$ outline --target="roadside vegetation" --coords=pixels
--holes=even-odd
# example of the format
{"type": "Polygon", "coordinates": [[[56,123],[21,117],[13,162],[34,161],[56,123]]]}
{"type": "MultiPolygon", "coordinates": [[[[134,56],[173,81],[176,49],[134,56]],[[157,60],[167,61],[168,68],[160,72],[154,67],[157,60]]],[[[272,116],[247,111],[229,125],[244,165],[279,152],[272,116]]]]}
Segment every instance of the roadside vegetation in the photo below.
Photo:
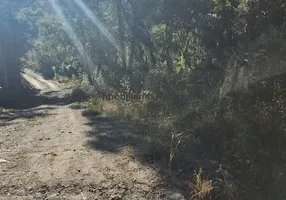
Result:
{"type": "Polygon", "coordinates": [[[128,129],[132,134],[142,137],[147,141],[138,146],[126,145],[125,153],[149,163],[153,163],[168,171],[174,179],[178,179],[184,192],[194,199],[248,199],[252,200],[271,199],[284,200],[286,196],[285,188],[286,178],[286,103],[285,61],[286,45],[286,3],[281,0],[261,0],[257,1],[219,0],[209,1],[187,0],[146,0],[140,1],[134,0],[62,1],[52,0],[44,1],[16,0],[12,1],[0,0],[0,18],[6,19],[0,22],[0,107],[5,105],[6,91],[17,93],[23,85],[21,81],[21,68],[28,68],[40,73],[48,79],[54,79],[73,88],[69,97],[74,101],[79,102],[79,106],[85,105],[87,118],[101,116],[125,122],[128,129]]]}

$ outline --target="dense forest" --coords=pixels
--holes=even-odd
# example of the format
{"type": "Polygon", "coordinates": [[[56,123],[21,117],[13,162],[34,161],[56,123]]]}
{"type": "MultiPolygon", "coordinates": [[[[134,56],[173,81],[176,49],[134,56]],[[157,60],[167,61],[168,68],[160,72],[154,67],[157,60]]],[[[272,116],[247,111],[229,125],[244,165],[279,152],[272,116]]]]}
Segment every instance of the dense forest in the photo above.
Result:
{"type": "Polygon", "coordinates": [[[279,0],[132,0],[0,0],[0,96],[6,95],[5,91],[17,93],[25,87],[20,72],[25,68],[29,68],[49,79],[59,80],[63,77],[71,78],[75,83],[74,94],[84,95],[91,109],[96,109],[127,121],[135,132],[150,137],[150,144],[141,154],[161,163],[181,181],[186,183],[190,181],[188,189],[191,199],[285,199],[286,167],[286,102],[286,73],[286,1],[279,0]],[[98,98],[106,95],[129,95],[128,99],[114,99],[98,98]],[[105,110],[107,100],[121,109],[105,110]],[[67,66],[73,68],[72,72],[67,72],[67,66]]]}

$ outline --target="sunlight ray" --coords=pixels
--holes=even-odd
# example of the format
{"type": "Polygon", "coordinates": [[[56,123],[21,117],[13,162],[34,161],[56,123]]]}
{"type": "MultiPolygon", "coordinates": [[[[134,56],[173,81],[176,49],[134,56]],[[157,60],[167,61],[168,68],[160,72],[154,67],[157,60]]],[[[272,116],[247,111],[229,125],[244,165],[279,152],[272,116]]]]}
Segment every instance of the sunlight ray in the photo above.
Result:
{"type": "Polygon", "coordinates": [[[83,0],[74,0],[75,2],[85,14],[98,28],[103,34],[111,43],[117,50],[118,52],[122,52],[114,37],[112,35],[104,26],[92,12],[82,1],[83,0]]]}
{"type": "Polygon", "coordinates": [[[61,22],[63,25],[65,32],[67,33],[71,40],[74,46],[76,47],[84,61],[88,66],[89,68],[89,70],[93,70],[95,66],[92,60],[88,54],[86,52],[84,47],[82,43],[78,38],[75,32],[72,27],[69,23],[64,14],[59,6],[56,2],[56,0],[48,0],[48,1],[59,18],[61,22]]]}

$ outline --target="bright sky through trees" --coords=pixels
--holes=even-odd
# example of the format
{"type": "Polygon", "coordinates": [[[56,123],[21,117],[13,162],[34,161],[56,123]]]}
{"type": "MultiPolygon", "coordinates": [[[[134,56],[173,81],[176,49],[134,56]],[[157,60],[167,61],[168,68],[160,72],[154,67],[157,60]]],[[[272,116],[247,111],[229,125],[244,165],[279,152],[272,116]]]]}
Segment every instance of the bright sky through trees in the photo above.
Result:
{"type": "Polygon", "coordinates": [[[89,68],[92,69],[94,68],[94,64],[90,57],[86,52],[82,43],[78,38],[76,35],[76,34],[72,27],[69,23],[58,4],[57,4],[55,0],[49,0],[49,2],[51,5],[53,9],[61,21],[66,32],[72,41],[74,45],[78,50],[80,54],[84,60],[88,65],[89,68]]]}
{"type": "Polygon", "coordinates": [[[103,34],[112,44],[120,53],[121,51],[121,50],[113,36],[111,34],[98,19],[92,12],[82,1],[83,0],[74,0],[76,4],[80,7],[87,17],[89,17],[91,20],[103,34]]]}

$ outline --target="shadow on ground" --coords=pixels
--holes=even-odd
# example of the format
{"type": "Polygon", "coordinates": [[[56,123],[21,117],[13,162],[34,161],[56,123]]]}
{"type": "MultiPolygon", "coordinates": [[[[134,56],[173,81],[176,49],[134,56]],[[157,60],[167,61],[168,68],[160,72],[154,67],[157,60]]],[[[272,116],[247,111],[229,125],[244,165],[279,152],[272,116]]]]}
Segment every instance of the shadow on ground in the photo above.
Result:
{"type": "Polygon", "coordinates": [[[50,114],[48,111],[55,109],[51,107],[44,107],[42,108],[34,108],[22,110],[14,110],[4,113],[0,114],[0,127],[6,126],[12,123],[11,121],[18,119],[32,119],[36,117],[44,117],[50,115],[50,114]]]}
{"type": "Polygon", "coordinates": [[[92,148],[92,149],[110,153],[121,153],[127,146],[127,149],[132,149],[132,157],[138,161],[145,165],[151,165],[159,170],[167,171],[165,170],[168,169],[169,159],[169,152],[161,148],[156,144],[151,139],[145,132],[144,128],[134,128],[133,124],[124,119],[119,119],[111,117],[107,117],[103,115],[97,111],[90,111],[86,110],[82,112],[82,115],[88,119],[88,123],[86,123],[91,129],[87,134],[88,138],[87,145],[92,148]]]}
{"type": "Polygon", "coordinates": [[[0,108],[0,127],[4,127],[14,122],[11,121],[18,119],[32,119],[36,117],[44,117],[50,115],[49,111],[55,109],[52,107],[39,107],[45,105],[68,105],[71,101],[68,96],[60,95],[59,92],[55,91],[43,93],[38,93],[40,92],[36,90],[24,89],[21,90],[16,92],[6,91],[0,90],[0,107],[2,110],[0,108]]]}
{"type": "Polygon", "coordinates": [[[18,92],[0,91],[0,107],[10,109],[25,109],[34,108],[43,105],[66,105],[72,102],[72,100],[67,96],[59,95],[60,92],[56,91],[48,92],[40,94],[39,93],[38,91],[34,90],[23,90],[18,92]]]}
{"type": "Polygon", "coordinates": [[[144,129],[141,133],[133,131],[130,125],[124,120],[120,120],[115,118],[109,117],[104,116],[100,113],[96,111],[83,111],[82,114],[84,116],[88,119],[88,123],[85,124],[92,128],[87,134],[89,138],[87,145],[93,149],[99,151],[110,153],[124,153],[124,147],[130,147],[133,151],[131,154],[132,158],[146,166],[156,169],[156,170],[161,178],[162,182],[166,183],[166,187],[171,188],[179,188],[185,190],[188,186],[180,181],[179,180],[175,173],[168,170],[168,151],[161,154],[152,148],[151,140],[148,136],[144,134],[144,129]],[[156,158],[152,157],[157,153],[156,158]]]}
{"type": "Polygon", "coordinates": [[[130,131],[127,124],[121,120],[115,119],[108,117],[101,116],[99,112],[93,112],[95,113],[87,112],[83,112],[83,115],[88,118],[89,122],[85,125],[92,127],[92,130],[87,133],[90,138],[89,142],[88,140],[88,145],[94,149],[107,152],[116,153],[120,151],[124,146],[139,147],[138,143],[139,144],[144,145],[142,144],[147,143],[147,139],[139,135],[133,134],[130,131]]]}

